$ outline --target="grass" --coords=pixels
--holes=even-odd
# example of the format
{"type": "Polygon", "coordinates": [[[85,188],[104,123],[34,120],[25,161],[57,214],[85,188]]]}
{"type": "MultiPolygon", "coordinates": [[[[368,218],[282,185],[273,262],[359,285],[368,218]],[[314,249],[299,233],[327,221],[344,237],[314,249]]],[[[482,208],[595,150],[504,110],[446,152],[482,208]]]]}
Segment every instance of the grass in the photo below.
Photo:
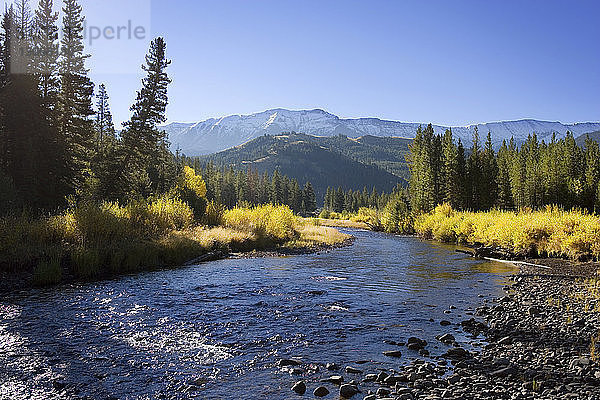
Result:
{"type": "Polygon", "coordinates": [[[520,256],[565,257],[573,259],[600,258],[600,216],[592,215],[580,210],[565,211],[557,207],[548,207],[539,211],[523,210],[519,212],[511,212],[494,210],[487,212],[457,212],[445,203],[437,207],[430,213],[416,217],[414,227],[417,233],[426,238],[447,242],[469,244],[479,244],[499,248],[520,256]]]}
{"type": "Polygon", "coordinates": [[[316,226],[294,215],[288,207],[269,205],[251,208],[238,208],[226,211],[215,206],[210,216],[211,222],[220,222],[219,226],[199,225],[194,218],[194,213],[188,205],[177,198],[161,197],[149,201],[133,203],[123,206],[114,203],[84,204],[58,215],[36,218],[24,214],[0,218],[0,270],[19,273],[24,272],[30,275],[32,284],[42,286],[59,283],[65,278],[89,280],[156,267],[181,265],[190,260],[212,251],[237,252],[283,248],[310,248],[320,245],[333,245],[346,241],[349,236],[340,233],[335,229],[316,226]]]}

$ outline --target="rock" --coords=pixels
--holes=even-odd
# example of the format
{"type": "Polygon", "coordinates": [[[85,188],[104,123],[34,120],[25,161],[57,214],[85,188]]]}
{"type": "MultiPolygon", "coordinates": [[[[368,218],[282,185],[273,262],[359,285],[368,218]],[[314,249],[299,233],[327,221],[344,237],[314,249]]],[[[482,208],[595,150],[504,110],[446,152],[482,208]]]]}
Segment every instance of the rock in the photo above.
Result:
{"type": "Polygon", "coordinates": [[[424,340],[414,337],[410,337],[407,342],[407,347],[412,350],[418,350],[422,349],[427,346],[427,342],[424,340]]]}
{"type": "Polygon", "coordinates": [[[458,347],[457,347],[449,349],[446,353],[445,352],[442,356],[442,357],[454,359],[461,359],[468,358],[470,357],[470,353],[466,350],[464,348],[458,347]]]}
{"type": "Polygon", "coordinates": [[[507,344],[511,344],[512,342],[512,338],[510,336],[506,336],[497,341],[497,344],[502,345],[507,344]]]}
{"type": "Polygon", "coordinates": [[[440,323],[441,326],[447,326],[451,325],[451,322],[446,320],[441,320],[440,323]]]}
{"type": "Polygon", "coordinates": [[[348,365],[345,369],[346,373],[358,374],[362,373],[362,371],[356,368],[349,366],[348,365]]]}
{"type": "Polygon", "coordinates": [[[392,386],[399,382],[408,382],[409,380],[407,376],[405,375],[391,375],[393,376],[389,376],[382,381],[387,385],[392,386]]]}
{"type": "Polygon", "coordinates": [[[495,371],[490,374],[491,376],[496,377],[503,378],[514,375],[517,373],[516,369],[512,367],[506,367],[495,371]]]}
{"type": "Polygon", "coordinates": [[[359,393],[359,391],[357,387],[353,385],[347,384],[345,384],[340,386],[340,390],[339,392],[341,397],[346,398],[344,399],[349,399],[358,393],[359,393]]]}
{"type": "Polygon", "coordinates": [[[326,365],[326,369],[331,371],[335,370],[339,370],[340,369],[339,365],[338,365],[334,363],[327,363],[326,365]]]}
{"type": "Polygon", "coordinates": [[[528,310],[528,314],[532,316],[536,316],[542,313],[540,308],[535,306],[530,306],[528,310]]]}
{"type": "Polygon", "coordinates": [[[291,390],[300,395],[303,395],[306,391],[306,385],[304,381],[299,381],[295,383],[291,389],[291,390]]]}
{"type": "Polygon", "coordinates": [[[301,375],[305,373],[305,370],[301,368],[291,368],[289,371],[290,374],[293,375],[301,375]]]}
{"type": "Polygon", "coordinates": [[[395,358],[401,357],[402,353],[400,351],[394,350],[392,351],[385,351],[384,350],[383,355],[390,357],[397,357],[395,358]]]}
{"type": "Polygon", "coordinates": [[[367,374],[363,380],[363,382],[372,382],[377,380],[377,375],[375,374],[367,374]]]}
{"type": "Polygon", "coordinates": [[[372,394],[370,395],[368,395],[363,398],[363,400],[376,400],[376,395],[372,394]]]}
{"type": "Polygon", "coordinates": [[[387,377],[390,375],[383,371],[381,371],[378,375],[376,379],[377,382],[384,382],[387,377]]]}
{"type": "Polygon", "coordinates": [[[447,379],[448,384],[453,385],[459,382],[461,378],[460,377],[458,374],[456,374],[449,376],[447,379]]]}
{"type": "Polygon", "coordinates": [[[437,337],[438,340],[443,343],[451,343],[455,342],[455,337],[451,334],[447,333],[437,337]]]}
{"type": "Polygon", "coordinates": [[[377,397],[384,397],[390,394],[392,392],[388,389],[384,388],[379,388],[376,393],[377,397]]]}
{"type": "Polygon", "coordinates": [[[281,359],[280,361],[279,359],[278,365],[279,367],[290,366],[297,366],[301,365],[301,362],[296,360],[290,359],[281,359]]]}
{"type": "Polygon", "coordinates": [[[317,397],[322,397],[326,396],[330,393],[328,389],[327,388],[323,386],[319,386],[313,391],[313,395],[317,397]]]}
{"type": "Polygon", "coordinates": [[[339,376],[335,375],[337,376],[332,376],[328,378],[323,379],[322,382],[327,382],[332,383],[337,385],[341,385],[343,383],[344,379],[342,376],[339,376]]]}

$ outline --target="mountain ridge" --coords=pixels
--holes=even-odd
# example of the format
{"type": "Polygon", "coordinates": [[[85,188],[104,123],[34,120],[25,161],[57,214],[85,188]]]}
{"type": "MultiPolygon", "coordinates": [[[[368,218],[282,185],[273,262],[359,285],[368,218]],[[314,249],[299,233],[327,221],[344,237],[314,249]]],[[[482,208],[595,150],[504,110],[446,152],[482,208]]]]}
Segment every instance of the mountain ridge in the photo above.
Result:
{"type": "MultiPolygon", "coordinates": [[[[189,123],[175,122],[162,127],[167,133],[173,150],[179,149],[189,156],[203,155],[218,152],[244,143],[263,135],[277,135],[283,132],[298,132],[316,136],[330,137],[340,135],[356,138],[363,136],[414,138],[418,126],[426,126],[426,123],[385,120],[376,117],[354,118],[341,118],[322,109],[302,110],[290,110],[282,108],[275,108],[252,114],[236,114],[189,123]]],[[[492,138],[495,145],[514,137],[517,143],[523,142],[529,134],[536,133],[540,139],[548,141],[554,133],[561,139],[569,130],[576,136],[600,130],[600,122],[581,122],[566,124],[556,121],[543,121],[527,118],[517,120],[490,122],[459,126],[432,125],[436,134],[442,134],[448,127],[452,129],[455,137],[469,144],[473,131],[477,126],[483,140],[488,131],[492,133],[492,138]]]]}

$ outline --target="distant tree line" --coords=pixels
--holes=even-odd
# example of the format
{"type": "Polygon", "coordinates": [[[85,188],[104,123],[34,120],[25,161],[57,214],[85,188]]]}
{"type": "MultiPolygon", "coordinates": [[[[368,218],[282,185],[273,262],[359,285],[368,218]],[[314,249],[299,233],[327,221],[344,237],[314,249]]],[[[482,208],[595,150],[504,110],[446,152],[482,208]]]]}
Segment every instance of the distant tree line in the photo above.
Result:
{"type": "Polygon", "coordinates": [[[344,211],[351,212],[356,212],[362,207],[378,209],[384,208],[392,198],[405,189],[398,185],[391,193],[379,193],[374,187],[370,192],[366,187],[361,191],[349,190],[345,190],[340,187],[336,188],[328,187],[324,199],[324,209],[340,213],[344,211]]]}
{"type": "Polygon", "coordinates": [[[572,134],[568,131],[565,138],[558,141],[554,135],[550,143],[540,142],[535,134],[531,134],[521,146],[517,146],[514,140],[504,141],[497,153],[493,149],[491,136],[488,132],[486,141],[482,148],[477,128],[475,128],[471,147],[467,152],[460,140],[456,143],[449,128],[443,135],[435,135],[432,126],[428,125],[424,130],[420,126],[410,148],[409,163],[411,175],[409,188],[411,209],[415,212],[428,212],[437,205],[445,202],[460,210],[487,210],[494,207],[509,210],[527,207],[535,209],[552,204],[567,208],[580,207],[592,212],[600,210],[600,149],[597,142],[588,138],[583,149],[578,146],[572,134]]]}
{"type": "Polygon", "coordinates": [[[167,87],[171,81],[165,72],[170,62],[166,57],[166,42],[160,37],[152,41],[143,69],[145,73],[141,88],[131,109],[132,115],[118,137],[115,132],[105,86],[101,84],[94,100],[94,85],[84,64],[89,55],[84,53],[84,18],[82,9],[77,0],[64,0],[62,25],[58,26],[58,13],[53,10],[53,0],[40,0],[36,10],[30,10],[27,0],[18,0],[4,10],[0,30],[0,211],[13,207],[47,210],[63,207],[68,199],[92,199],[127,200],[166,192],[174,186],[181,173],[181,167],[169,150],[165,133],[157,127],[165,121],[165,110],[168,102],[167,87]]]}
{"type": "Polygon", "coordinates": [[[288,205],[294,212],[305,215],[313,213],[317,209],[315,193],[310,182],[301,187],[296,179],[292,179],[276,170],[271,174],[265,172],[261,174],[256,170],[251,168],[242,171],[224,167],[219,167],[211,162],[203,164],[196,158],[182,157],[183,163],[192,167],[197,171],[200,171],[206,183],[207,191],[206,197],[208,201],[213,201],[229,208],[242,205],[260,205],[270,203],[277,205],[288,205]]]}

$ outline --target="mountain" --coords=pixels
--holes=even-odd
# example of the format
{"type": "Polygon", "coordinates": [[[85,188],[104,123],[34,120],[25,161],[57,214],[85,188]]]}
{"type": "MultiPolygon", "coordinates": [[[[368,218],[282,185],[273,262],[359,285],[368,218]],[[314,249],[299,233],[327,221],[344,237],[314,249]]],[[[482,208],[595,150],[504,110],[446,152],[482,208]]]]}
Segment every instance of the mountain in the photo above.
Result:
{"type": "Polygon", "coordinates": [[[406,181],[402,177],[408,175],[404,158],[404,154],[408,151],[408,140],[397,138],[385,138],[367,137],[352,139],[340,136],[328,138],[301,134],[290,133],[281,135],[263,135],[246,143],[215,154],[199,157],[204,162],[212,162],[218,165],[230,166],[236,169],[251,167],[261,172],[278,170],[291,178],[296,178],[301,185],[308,181],[312,182],[318,201],[322,199],[328,186],[357,190],[376,188],[380,192],[384,191],[389,192],[397,185],[406,185],[406,181]],[[398,171],[397,175],[389,171],[398,171]]]}
{"type": "Polygon", "coordinates": [[[575,139],[577,144],[581,147],[583,148],[585,145],[586,139],[588,136],[592,139],[599,143],[600,143],[600,131],[594,131],[596,132],[591,132],[580,136],[575,139]]]}
{"type": "MultiPolygon", "coordinates": [[[[277,135],[283,132],[299,132],[307,134],[330,137],[340,135],[356,138],[367,136],[414,138],[417,127],[427,123],[409,123],[383,120],[375,118],[343,119],[320,109],[295,111],[279,108],[249,115],[234,115],[192,123],[173,123],[165,126],[173,150],[179,149],[188,156],[204,155],[228,149],[264,135],[277,135]]],[[[493,142],[498,145],[504,140],[514,136],[517,142],[523,142],[528,135],[535,132],[539,138],[548,141],[555,132],[559,138],[565,135],[567,130],[571,131],[576,137],[591,132],[600,130],[600,123],[594,122],[570,124],[525,119],[516,121],[492,122],[452,128],[455,137],[460,139],[465,143],[470,143],[473,130],[477,126],[483,141],[488,131],[492,133],[493,142]]],[[[449,127],[434,125],[435,133],[442,133],[449,127]]]]}

